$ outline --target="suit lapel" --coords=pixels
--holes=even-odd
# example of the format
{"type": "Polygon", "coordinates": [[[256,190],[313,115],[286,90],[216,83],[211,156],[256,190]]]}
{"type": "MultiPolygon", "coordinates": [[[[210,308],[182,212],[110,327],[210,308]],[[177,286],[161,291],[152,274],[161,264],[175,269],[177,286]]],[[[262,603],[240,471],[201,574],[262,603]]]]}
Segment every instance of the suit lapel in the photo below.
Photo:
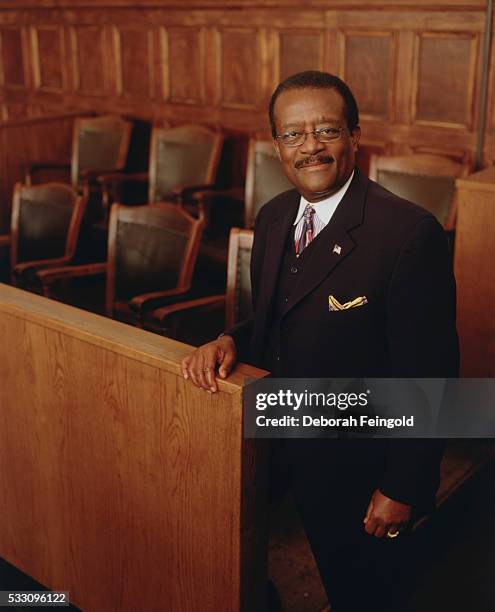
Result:
{"type": "Polygon", "coordinates": [[[305,263],[305,269],[283,312],[283,316],[288,312],[325,279],[349,254],[356,246],[349,234],[349,230],[363,223],[364,206],[368,182],[367,178],[362,176],[356,168],[354,177],[347,191],[327,226],[317,238],[311,248],[312,252],[305,263]]]}

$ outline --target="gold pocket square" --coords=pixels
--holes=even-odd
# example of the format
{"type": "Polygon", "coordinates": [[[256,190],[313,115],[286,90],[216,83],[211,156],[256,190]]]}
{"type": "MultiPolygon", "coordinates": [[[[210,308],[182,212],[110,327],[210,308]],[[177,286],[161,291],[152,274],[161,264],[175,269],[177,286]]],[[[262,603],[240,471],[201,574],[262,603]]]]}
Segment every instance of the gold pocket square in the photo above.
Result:
{"type": "Polygon", "coordinates": [[[366,296],[361,296],[354,299],[343,304],[338,301],[333,295],[329,295],[328,298],[329,307],[329,311],[335,311],[346,310],[352,308],[359,307],[365,305],[368,301],[366,296]]]}

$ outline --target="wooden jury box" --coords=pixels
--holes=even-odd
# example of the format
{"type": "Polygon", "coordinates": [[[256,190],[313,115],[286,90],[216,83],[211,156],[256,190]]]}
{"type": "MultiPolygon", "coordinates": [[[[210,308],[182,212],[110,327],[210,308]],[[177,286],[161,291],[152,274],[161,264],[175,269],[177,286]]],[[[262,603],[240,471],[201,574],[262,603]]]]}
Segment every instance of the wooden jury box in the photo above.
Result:
{"type": "Polygon", "coordinates": [[[495,377],[495,165],[456,181],[458,204],[454,265],[457,284],[457,320],[461,352],[461,376],[466,377],[495,377]]]}

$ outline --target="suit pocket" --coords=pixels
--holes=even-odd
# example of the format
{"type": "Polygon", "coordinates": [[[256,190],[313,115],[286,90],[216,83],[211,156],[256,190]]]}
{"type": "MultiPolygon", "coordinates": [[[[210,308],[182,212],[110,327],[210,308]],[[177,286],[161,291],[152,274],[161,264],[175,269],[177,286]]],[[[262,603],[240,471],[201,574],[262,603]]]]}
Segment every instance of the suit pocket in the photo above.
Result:
{"type": "Polygon", "coordinates": [[[330,315],[337,316],[337,317],[341,316],[343,317],[347,315],[366,314],[369,312],[369,304],[363,304],[365,305],[338,310],[333,310],[329,308],[327,312],[330,315]]]}
{"type": "Polygon", "coordinates": [[[352,326],[361,327],[367,325],[370,320],[371,311],[367,305],[359,307],[351,308],[343,310],[328,310],[325,314],[325,322],[330,325],[341,326],[352,326]]]}

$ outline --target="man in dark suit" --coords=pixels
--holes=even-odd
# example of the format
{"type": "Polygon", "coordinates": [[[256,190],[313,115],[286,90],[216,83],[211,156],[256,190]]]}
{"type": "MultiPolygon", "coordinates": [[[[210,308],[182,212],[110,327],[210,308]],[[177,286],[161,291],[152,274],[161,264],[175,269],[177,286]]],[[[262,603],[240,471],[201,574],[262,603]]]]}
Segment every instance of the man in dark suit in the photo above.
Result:
{"type": "MultiPolygon", "coordinates": [[[[337,77],[319,71],[296,74],[277,86],[269,106],[274,145],[286,174],[296,188],[276,197],[262,208],[256,221],[251,266],[254,317],[201,348],[183,361],[183,375],[206,390],[216,392],[215,369],[219,365],[219,377],[227,376],[238,357],[265,368],[278,377],[455,377],[458,370],[458,348],[455,324],[455,286],[447,244],[442,228],[428,212],[399,198],[364,177],[354,166],[360,135],[356,102],[348,87],[337,77]]],[[[287,440],[279,451],[283,463],[290,466],[295,498],[334,612],[401,610],[396,587],[407,566],[409,538],[408,529],[415,517],[431,510],[438,485],[441,445],[432,440],[344,439],[287,440]]]]}

